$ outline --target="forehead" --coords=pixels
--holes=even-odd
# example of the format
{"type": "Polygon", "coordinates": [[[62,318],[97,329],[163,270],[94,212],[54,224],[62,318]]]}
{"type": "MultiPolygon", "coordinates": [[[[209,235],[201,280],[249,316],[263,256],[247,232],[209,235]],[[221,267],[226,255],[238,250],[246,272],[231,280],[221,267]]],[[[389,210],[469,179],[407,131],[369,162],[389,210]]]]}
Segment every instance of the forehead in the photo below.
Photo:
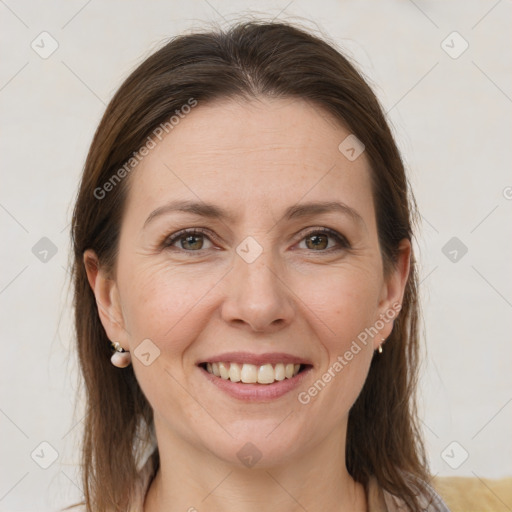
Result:
{"type": "Polygon", "coordinates": [[[198,103],[142,160],[131,177],[133,181],[129,195],[130,207],[142,210],[159,205],[163,200],[186,199],[221,204],[235,216],[240,210],[268,208],[277,214],[281,204],[285,208],[302,201],[334,201],[342,199],[362,209],[372,208],[370,170],[364,153],[354,161],[347,159],[337,147],[352,133],[324,110],[304,100],[259,98],[251,101],[230,99],[204,104],[198,103]]]}

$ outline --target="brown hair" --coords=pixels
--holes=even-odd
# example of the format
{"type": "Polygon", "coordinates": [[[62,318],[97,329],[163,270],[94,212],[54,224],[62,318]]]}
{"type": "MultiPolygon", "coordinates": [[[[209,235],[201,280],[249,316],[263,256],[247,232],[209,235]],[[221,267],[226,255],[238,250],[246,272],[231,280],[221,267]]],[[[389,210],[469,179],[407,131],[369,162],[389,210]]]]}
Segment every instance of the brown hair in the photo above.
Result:
{"type": "MultiPolygon", "coordinates": [[[[94,295],[88,283],[83,261],[84,250],[94,249],[103,268],[114,270],[129,176],[115,183],[101,199],[97,193],[146,141],[157,127],[193,98],[199,105],[221,98],[268,96],[305,99],[324,109],[350,129],[365,146],[365,154],[371,166],[378,232],[385,273],[395,264],[400,240],[413,238],[412,223],[416,218],[414,198],[409,187],[400,155],[382,110],[374,94],[355,67],[332,45],[300,28],[284,23],[250,21],[238,24],[227,30],[183,35],[172,39],[148,58],[126,79],[109,104],[97,129],[88,154],[72,219],[72,235],[74,247],[74,302],[78,355],[86,391],[86,415],[82,451],[84,499],[87,511],[126,510],[144,446],[149,442],[153,427],[152,410],[138,384],[131,366],[120,370],[112,366],[110,344],[99,318],[94,295]]],[[[417,415],[415,395],[419,357],[417,274],[413,255],[400,314],[382,353],[373,358],[366,382],[349,415],[346,448],[346,465],[354,480],[366,484],[373,474],[383,488],[403,499],[412,510],[418,510],[418,494],[425,492],[424,482],[429,480],[428,467],[417,415]]]]}

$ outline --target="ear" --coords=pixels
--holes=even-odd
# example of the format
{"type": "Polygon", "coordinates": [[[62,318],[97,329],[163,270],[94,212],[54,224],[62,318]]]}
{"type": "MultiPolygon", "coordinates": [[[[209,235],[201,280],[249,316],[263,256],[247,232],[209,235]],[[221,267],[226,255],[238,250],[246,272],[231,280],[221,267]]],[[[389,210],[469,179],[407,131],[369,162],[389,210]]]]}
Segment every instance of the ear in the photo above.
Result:
{"type": "Polygon", "coordinates": [[[408,239],[402,239],[399,244],[397,261],[384,281],[378,307],[379,318],[384,325],[380,331],[379,335],[374,337],[374,349],[377,349],[382,342],[382,338],[386,339],[390,335],[393,328],[393,322],[399,314],[410,270],[411,244],[408,239]]]}
{"type": "Polygon", "coordinates": [[[89,283],[95,296],[100,319],[108,337],[112,341],[118,341],[124,349],[128,351],[128,334],[125,328],[118,288],[115,280],[108,276],[101,267],[97,256],[93,250],[89,249],[84,252],[83,259],[89,283]]]}

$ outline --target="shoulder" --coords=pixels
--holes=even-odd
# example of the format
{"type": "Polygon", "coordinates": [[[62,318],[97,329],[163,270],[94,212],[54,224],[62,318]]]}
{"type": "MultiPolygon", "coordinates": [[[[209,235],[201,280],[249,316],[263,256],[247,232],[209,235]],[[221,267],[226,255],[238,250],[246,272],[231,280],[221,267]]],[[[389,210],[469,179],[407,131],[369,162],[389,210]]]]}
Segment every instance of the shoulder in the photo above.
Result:
{"type": "MultiPolygon", "coordinates": [[[[367,485],[367,490],[368,512],[412,512],[406,504],[403,499],[382,488],[375,477],[371,476],[367,485]]],[[[427,483],[421,480],[423,491],[419,498],[422,512],[450,512],[440,495],[427,483]]]]}
{"type": "MultiPolygon", "coordinates": [[[[159,460],[158,451],[156,450],[150,454],[144,464],[138,469],[138,478],[134,484],[132,489],[128,512],[139,512],[143,511],[145,498],[148,490],[159,466],[159,460]]],[[[86,506],[83,502],[58,511],[60,512],[87,512],[86,506]]],[[[115,512],[114,510],[109,508],[109,512],[115,512]]]]}

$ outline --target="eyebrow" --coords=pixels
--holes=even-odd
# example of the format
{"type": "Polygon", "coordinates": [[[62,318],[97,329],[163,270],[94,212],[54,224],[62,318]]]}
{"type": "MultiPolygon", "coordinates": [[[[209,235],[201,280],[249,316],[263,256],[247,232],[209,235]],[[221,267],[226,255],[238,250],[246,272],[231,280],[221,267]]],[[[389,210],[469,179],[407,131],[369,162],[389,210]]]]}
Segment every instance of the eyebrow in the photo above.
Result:
{"type": "MultiPolygon", "coordinates": [[[[144,224],[143,229],[153,220],[158,217],[165,214],[182,212],[212,219],[217,219],[223,221],[232,221],[235,217],[224,209],[214,204],[184,200],[176,200],[168,203],[156,209],[149,215],[144,224]]],[[[344,203],[337,201],[331,201],[327,202],[311,202],[294,205],[287,208],[282,219],[289,220],[327,213],[338,212],[343,214],[351,218],[357,223],[366,227],[364,220],[358,212],[344,203]]]]}

